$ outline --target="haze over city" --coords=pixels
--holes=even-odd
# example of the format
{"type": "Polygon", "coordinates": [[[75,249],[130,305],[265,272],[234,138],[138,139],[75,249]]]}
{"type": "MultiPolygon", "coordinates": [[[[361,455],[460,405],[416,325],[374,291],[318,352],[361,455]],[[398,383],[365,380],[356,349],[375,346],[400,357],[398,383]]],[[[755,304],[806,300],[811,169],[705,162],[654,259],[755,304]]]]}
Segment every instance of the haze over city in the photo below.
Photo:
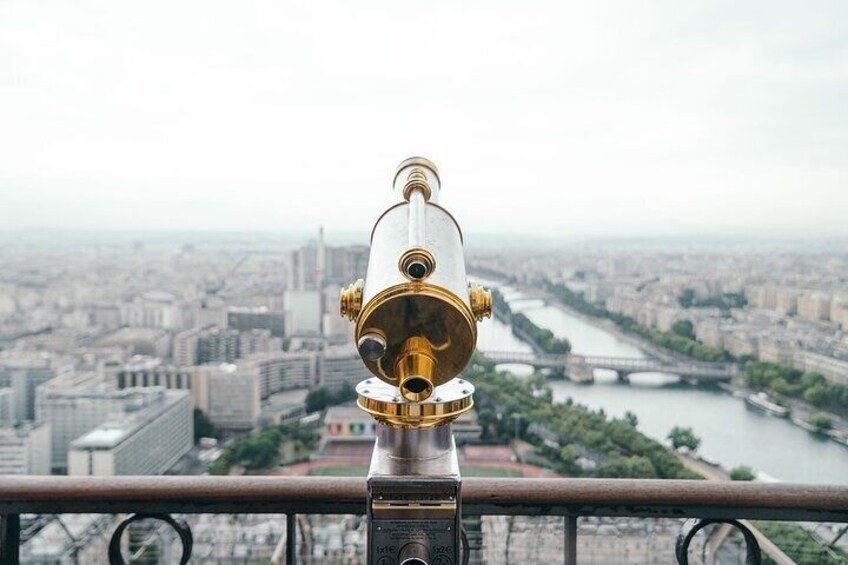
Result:
{"type": "Polygon", "coordinates": [[[816,9],[794,2],[713,3],[701,6],[662,1],[647,7],[631,3],[494,3],[475,7],[433,2],[413,12],[386,1],[367,10],[345,4],[255,2],[236,10],[227,2],[145,3],[39,3],[11,0],[0,5],[0,223],[5,228],[101,229],[312,230],[319,221],[334,231],[359,231],[389,199],[390,166],[408,155],[422,154],[437,160],[445,178],[444,199],[456,210],[466,232],[562,235],[845,235],[848,123],[844,99],[848,96],[848,6],[842,2],[819,2],[816,9]]]}

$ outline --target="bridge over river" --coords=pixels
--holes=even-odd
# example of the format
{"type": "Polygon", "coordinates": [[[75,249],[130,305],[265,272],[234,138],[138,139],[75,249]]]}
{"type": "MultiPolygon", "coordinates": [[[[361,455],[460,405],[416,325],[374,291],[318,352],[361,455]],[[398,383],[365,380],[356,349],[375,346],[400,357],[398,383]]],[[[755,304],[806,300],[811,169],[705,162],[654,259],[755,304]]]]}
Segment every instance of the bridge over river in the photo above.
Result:
{"type": "Polygon", "coordinates": [[[603,369],[617,371],[620,380],[628,380],[629,374],[653,372],[676,375],[685,381],[706,382],[729,381],[740,373],[737,364],[689,361],[588,356],[572,354],[550,354],[495,351],[480,351],[487,360],[500,364],[513,363],[530,365],[536,368],[547,368],[564,373],[571,380],[577,382],[590,382],[594,380],[593,369],[603,369]]]}

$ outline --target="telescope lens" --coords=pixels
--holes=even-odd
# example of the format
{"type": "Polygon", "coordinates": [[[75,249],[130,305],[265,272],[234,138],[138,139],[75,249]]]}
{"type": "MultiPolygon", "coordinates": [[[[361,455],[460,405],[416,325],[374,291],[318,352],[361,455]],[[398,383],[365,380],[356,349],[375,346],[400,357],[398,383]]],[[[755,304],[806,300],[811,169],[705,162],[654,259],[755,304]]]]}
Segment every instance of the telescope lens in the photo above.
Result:
{"type": "Polygon", "coordinates": [[[413,378],[406,381],[405,386],[408,390],[412,392],[417,394],[423,392],[427,388],[428,384],[424,379],[417,378],[413,378]]]}
{"type": "Polygon", "coordinates": [[[414,279],[420,279],[424,277],[427,272],[427,268],[422,262],[418,261],[413,261],[408,265],[407,271],[410,277],[414,279]]]}
{"type": "Polygon", "coordinates": [[[433,391],[433,387],[431,383],[422,377],[410,377],[400,383],[400,391],[404,398],[412,402],[421,402],[429,398],[433,391]]]}
{"type": "Polygon", "coordinates": [[[420,281],[425,279],[430,276],[435,268],[435,259],[429,251],[421,248],[414,248],[405,252],[401,257],[399,261],[398,267],[405,277],[412,281],[420,281]]]}

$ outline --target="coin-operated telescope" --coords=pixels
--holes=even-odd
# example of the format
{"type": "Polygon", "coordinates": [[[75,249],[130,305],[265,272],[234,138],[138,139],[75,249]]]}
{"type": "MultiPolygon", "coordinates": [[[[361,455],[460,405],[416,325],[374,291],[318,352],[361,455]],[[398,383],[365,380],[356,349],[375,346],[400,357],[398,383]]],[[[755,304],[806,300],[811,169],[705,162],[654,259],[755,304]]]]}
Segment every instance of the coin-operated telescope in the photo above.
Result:
{"type": "Polygon", "coordinates": [[[373,229],[367,275],[341,291],[340,313],[355,322],[355,338],[360,356],[374,377],[357,385],[358,405],[376,420],[377,438],[368,477],[369,563],[376,565],[452,565],[460,563],[461,514],[459,465],[450,423],[473,406],[473,385],[456,377],[470,360],[476,346],[478,320],[491,316],[492,294],[467,279],[459,224],[439,203],[440,179],[435,164],[419,156],[401,162],[392,183],[397,201],[380,216],[373,229]]]}

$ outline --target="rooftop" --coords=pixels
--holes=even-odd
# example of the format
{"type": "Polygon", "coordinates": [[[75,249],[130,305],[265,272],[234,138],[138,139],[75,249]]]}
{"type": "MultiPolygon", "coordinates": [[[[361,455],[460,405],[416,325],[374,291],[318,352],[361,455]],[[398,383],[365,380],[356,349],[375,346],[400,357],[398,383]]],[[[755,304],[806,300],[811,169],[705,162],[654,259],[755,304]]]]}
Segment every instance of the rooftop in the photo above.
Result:
{"type": "Polygon", "coordinates": [[[161,387],[151,387],[149,388],[132,388],[124,389],[114,394],[118,397],[122,397],[125,401],[123,416],[106,422],[75,440],[71,444],[71,448],[84,450],[88,449],[99,450],[112,449],[140,430],[174,404],[189,396],[190,392],[185,390],[166,390],[161,387]]]}
{"type": "Polygon", "coordinates": [[[371,416],[366,413],[356,405],[348,404],[349,405],[334,406],[327,409],[325,419],[325,423],[350,423],[373,422],[371,416]]]}

